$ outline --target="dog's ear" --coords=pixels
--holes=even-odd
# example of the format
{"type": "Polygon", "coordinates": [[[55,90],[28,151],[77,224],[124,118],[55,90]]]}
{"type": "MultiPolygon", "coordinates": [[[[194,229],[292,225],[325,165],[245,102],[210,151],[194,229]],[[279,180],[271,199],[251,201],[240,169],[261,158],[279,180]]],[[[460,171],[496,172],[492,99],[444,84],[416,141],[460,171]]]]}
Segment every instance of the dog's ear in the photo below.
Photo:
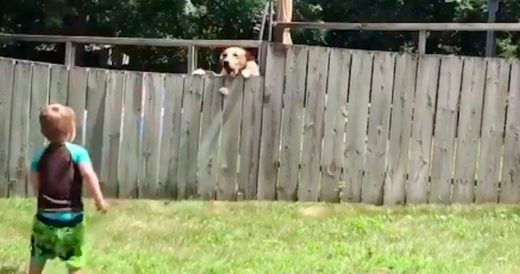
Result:
{"type": "Polygon", "coordinates": [[[222,58],[224,52],[226,48],[227,47],[217,47],[216,49],[215,47],[215,52],[219,58],[222,58]]]}
{"type": "Polygon", "coordinates": [[[256,59],[256,58],[250,50],[246,50],[246,59],[248,62],[251,61],[255,61],[256,59]]]}

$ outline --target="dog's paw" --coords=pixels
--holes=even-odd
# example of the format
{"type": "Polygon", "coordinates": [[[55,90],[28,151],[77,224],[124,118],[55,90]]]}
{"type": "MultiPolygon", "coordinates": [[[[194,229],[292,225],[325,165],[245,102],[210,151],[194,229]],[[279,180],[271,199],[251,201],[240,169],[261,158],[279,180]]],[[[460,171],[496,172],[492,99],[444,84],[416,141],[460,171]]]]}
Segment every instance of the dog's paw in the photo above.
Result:
{"type": "Polygon", "coordinates": [[[245,78],[250,78],[252,74],[250,70],[244,69],[246,70],[243,70],[241,71],[241,75],[245,78]]]}
{"type": "Polygon", "coordinates": [[[229,89],[226,87],[222,87],[219,89],[219,93],[224,96],[227,96],[229,93],[229,89]]]}
{"type": "Polygon", "coordinates": [[[198,69],[194,71],[193,70],[192,75],[198,76],[202,76],[206,75],[206,71],[202,69],[198,69]]]}

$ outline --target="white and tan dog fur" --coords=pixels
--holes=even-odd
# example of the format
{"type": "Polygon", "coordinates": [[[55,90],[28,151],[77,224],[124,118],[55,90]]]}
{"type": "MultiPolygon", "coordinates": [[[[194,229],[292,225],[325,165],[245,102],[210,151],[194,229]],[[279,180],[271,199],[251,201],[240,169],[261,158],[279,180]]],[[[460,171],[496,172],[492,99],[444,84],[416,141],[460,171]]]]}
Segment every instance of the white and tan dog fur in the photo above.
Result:
{"type": "MultiPolygon", "coordinates": [[[[217,76],[233,76],[233,77],[241,75],[242,77],[247,78],[254,76],[259,76],[260,72],[259,67],[254,58],[249,51],[243,48],[237,47],[229,47],[224,50],[220,55],[219,61],[222,68],[220,74],[212,73],[217,76]]],[[[208,72],[202,69],[198,69],[192,72],[193,75],[203,76],[207,74],[208,72]]],[[[225,95],[227,95],[227,90],[228,89],[224,88],[220,91],[225,95]]]]}

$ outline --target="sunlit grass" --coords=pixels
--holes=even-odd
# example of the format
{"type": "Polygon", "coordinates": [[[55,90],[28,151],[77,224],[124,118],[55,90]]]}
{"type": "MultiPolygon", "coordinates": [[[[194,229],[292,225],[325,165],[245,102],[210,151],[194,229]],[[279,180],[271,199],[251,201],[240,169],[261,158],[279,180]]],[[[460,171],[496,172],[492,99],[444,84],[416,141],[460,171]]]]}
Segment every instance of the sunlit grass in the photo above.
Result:
{"type": "MultiPolygon", "coordinates": [[[[367,206],[284,203],[248,203],[129,201],[113,201],[111,211],[106,215],[97,215],[89,206],[88,233],[90,247],[88,273],[520,273],[520,209],[515,207],[474,206],[468,207],[458,206],[444,207],[432,206],[401,208],[379,208],[367,206]]],[[[30,229],[34,207],[34,200],[0,200],[0,273],[22,273],[28,258],[30,229]]],[[[53,260],[45,273],[66,273],[62,263],[53,260]]]]}

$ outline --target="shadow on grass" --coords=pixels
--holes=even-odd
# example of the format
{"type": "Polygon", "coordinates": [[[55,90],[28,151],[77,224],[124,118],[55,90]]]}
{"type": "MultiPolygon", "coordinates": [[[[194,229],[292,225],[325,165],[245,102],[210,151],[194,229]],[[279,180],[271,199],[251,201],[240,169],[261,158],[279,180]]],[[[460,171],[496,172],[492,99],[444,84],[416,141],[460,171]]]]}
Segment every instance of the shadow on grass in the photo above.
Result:
{"type": "Polygon", "coordinates": [[[4,266],[0,267],[0,274],[20,274],[25,273],[24,271],[20,270],[20,268],[19,267],[9,266],[4,266]]]}

